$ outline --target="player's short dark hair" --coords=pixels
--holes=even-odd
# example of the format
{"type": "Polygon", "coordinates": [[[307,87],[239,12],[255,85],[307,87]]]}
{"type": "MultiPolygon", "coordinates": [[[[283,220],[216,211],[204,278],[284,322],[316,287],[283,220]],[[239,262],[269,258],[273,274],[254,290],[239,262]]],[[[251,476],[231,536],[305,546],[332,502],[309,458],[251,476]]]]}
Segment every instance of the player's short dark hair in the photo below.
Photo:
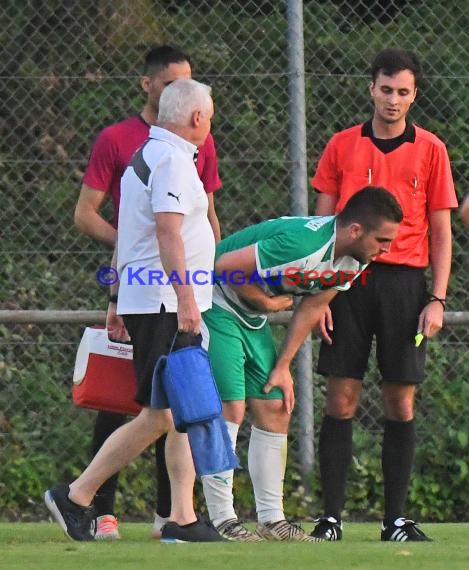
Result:
{"type": "Polygon", "coordinates": [[[400,223],[403,219],[403,212],[396,198],[389,191],[382,187],[374,186],[367,186],[354,194],[348,201],[337,217],[338,223],[343,226],[353,223],[358,223],[362,225],[366,231],[376,230],[383,221],[390,221],[396,223],[400,223]]]}
{"type": "Polygon", "coordinates": [[[415,80],[415,85],[418,86],[422,77],[422,67],[419,58],[412,52],[394,48],[388,48],[378,53],[372,63],[370,71],[373,83],[380,72],[387,76],[391,76],[399,72],[407,69],[413,73],[415,80]]]}
{"type": "Polygon", "coordinates": [[[155,75],[173,63],[179,63],[188,62],[192,68],[192,63],[189,55],[181,50],[179,48],[167,45],[163,45],[159,46],[156,46],[150,49],[145,56],[143,74],[150,77],[155,75]]]}

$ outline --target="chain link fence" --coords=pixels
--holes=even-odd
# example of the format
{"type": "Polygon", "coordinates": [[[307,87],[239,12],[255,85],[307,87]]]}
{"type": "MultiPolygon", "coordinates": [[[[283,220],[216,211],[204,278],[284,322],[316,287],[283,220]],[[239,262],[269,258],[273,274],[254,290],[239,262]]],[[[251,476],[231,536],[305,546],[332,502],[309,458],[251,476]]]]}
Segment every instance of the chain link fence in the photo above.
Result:
{"type": "MultiPolygon", "coordinates": [[[[0,309],[104,309],[108,291],[95,280],[96,270],[110,261],[111,251],[77,232],[73,225],[73,211],[92,142],[102,127],[141,110],[144,101],[138,85],[144,55],[150,45],[168,43],[182,47],[193,58],[195,78],[212,84],[216,107],[213,129],[224,187],[215,196],[223,235],[260,220],[292,213],[290,187],[289,132],[289,79],[287,33],[287,1],[241,0],[133,0],[10,1],[0,7],[1,129],[0,152],[0,309]]],[[[303,1],[308,175],[312,174],[324,146],[333,133],[369,117],[372,109],[367,92],[369,63],[378,50],[392,45],[416,51],[422,58],[426,77],[411,116],[417,123],[439,135],[447,143],[460,199],[469,186],[469,138],[467,53],[469,49],[469,0],[428,1],[376,0],[349,2],[334,0],[303,1]]],[[[0,518],[43,518],[41,495],[48,483],[73,477],[87,464],[94,412],[74,408],[69,399],[75,351],[83,329],[76,325],[0,325],[0,518]]],[[[429,347],[428,381],[418,395],[419,443],[418,471],[424,472],[430,449],[434,451],[431,461],[445,468],[444,447],[460,458],[451,482],[467,483],[467,407],[469,396],[462,380],[469,372],[467,326],[446,328],[429,347]]],[[[149,516],[153,500],[151,463],[146,456],[123,472],[118,508],[129,516],[149,516]]],[[[467,281],[469,236],[454,215],[454,257],[449,309],[460,312],[469,308],[467,281]]],[[[381,430],[382,413],[376,371],[371,369],[358,420],[357,449],[365,449],[381,430]]],[[[311,494],[302,491],[297,460],[300,451],[294,421],[287,493],[297,515],[311,515],[311,494]]],[[[378,515],[379,498],[372,505],[366,495],[350,504],[350,514],[378,515]]],[[[315,376],[314,413],[319,421],[323,402],[324,384],[315,376]]],[[[367,468],[356,455],[356,472],[362,477],[367,468]]],[[[245,499],[247,515],[252,515],[252,499],[245,499]]],[[[314,209],[314,192],[309,192],[309,211],[314,209]]],[[[319,497],[313,482],[314,502],[319,497]]]]}

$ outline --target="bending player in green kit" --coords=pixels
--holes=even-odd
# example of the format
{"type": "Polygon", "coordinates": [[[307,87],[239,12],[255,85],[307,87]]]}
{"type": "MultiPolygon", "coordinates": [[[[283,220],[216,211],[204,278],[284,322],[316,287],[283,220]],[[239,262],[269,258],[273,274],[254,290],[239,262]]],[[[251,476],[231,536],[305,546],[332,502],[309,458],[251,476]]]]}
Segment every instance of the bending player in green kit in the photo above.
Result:
{"type": "MultiPolygon", "coordinates": [[[[266,221],[239,231],[218,243],[216,253],[213,307],[203,315],[210,332],[210,355],[214,373],[223,403],[225,417],[234,449],[247,402],[252,416],[252,427],[248,455],[248,465],[254,491],[258,521],[256,535],[268,540],[319,541],[304,532],[300,527],[287,521],[283,511],[283,481],[286,467],[288,426],[294,405],[293,381],[289,368],[292,360],[307,335],[317,327],[331,300],[339,292],[361,284],[357,276],[367,277],[362,271],[372,259],[387,252],[402,220],[402,211],[396,199],[384,188],[368,186],[354,195],[338,216],[314,217],[287,217],[266,221]],[[303,296],[294,313],[278,358],[265,313],[290,309],[294,296],[303,296]]],[[[237,540],[255,540],[252,534],[239,522],[233,506],[233,471],[202,477],[207,506],[211,520],[222,536],[237,540]]]]}

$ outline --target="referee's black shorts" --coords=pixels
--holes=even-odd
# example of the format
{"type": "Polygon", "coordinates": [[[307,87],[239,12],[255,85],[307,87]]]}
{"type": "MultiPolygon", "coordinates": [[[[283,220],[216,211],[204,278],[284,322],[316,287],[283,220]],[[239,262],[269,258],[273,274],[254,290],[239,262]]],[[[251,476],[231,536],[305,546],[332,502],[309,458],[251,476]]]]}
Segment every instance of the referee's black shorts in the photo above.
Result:
{"type": "Polygon", "coordinates": [[[324,376],[346,377],[362,380],[366,371],[373,338],[375,335],[378,366],[383,381],[410,384],[417,384],[424,380],[425,352],[425,341],[416,349],[414,338],[417,332],[419,314],[426,304],[428,297],[424,273],[423,269],[400,265],[390,265],[379,263],[373,263],[368,266],[370,273],[366,275],[366,283],[361,285],[361,276],[357,277],[356,282],[349,291],[339,293],[331,304],[334,328],[331,334],[332,345],[321,342],[317,371],[324,376]]]}
{"type": "MultiPolygon", "coordinates": [[[[151,392],[153,372],[156,362],[160,357],[169,353],[173,340],[178,328],[177,314],[164,312],[164,307],[163,312],[151,314],[131,314],[123,315],[124,323],[130,336],[133,347],[133,358],[138,386],[135,401],[142,406],[149,407],[151,400],[151,392]]],[[[196,342],[197,337],[184,333],[178,333],[174,349],[190,346],[196,342]]]]}

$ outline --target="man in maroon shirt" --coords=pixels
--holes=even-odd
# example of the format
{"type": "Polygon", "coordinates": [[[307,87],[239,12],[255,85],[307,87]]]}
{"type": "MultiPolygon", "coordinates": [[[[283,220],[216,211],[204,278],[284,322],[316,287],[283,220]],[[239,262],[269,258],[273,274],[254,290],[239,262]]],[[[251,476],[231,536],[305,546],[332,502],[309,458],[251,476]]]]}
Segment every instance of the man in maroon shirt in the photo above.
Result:
{"type": "MultiPolygon", "coordinates": [[[[83,179],[80,193],[75,212],[75,225],[82,232],[113,247],[115,243],[120,199],[120,179],[133,154],[148,137],[150,126],[156,123],[159,99],[164,88],[176,79],[191,78],[191,62],[189,56],[178,49],[168,46],[160,46],[149,51],[146,56],[141,86],[147,97],[142,112],[103,129],[95,141],[83,179]],[[113,198],[114,220],[112,225],[102,217],[100,210],[107,197],[113,198]]],[[[208,216],[217,243],[220,239],[220,228],[214,205],[214,192],[221,187],[214,141],[210,133],[205,142],[199,149],[196,158],[196,166],[209,200],[208,216]]],[[[95,539],[119,539],[118,525],[114,510],[114,503],[118,475],[116,474],[103,485],[96,496],[95,503],[98,518],[95,539]]],[[[170,514],[170,486],[164,458],[165,440],[164,436],[156,442],[157,474],[157,504],[153,535],[159,539],[161,528],[170,514]]],[[[97,452],[106,439],[127,420],[124,415],[100,411],[97,417],[93,437],[93,456],[97,452]]]]}

